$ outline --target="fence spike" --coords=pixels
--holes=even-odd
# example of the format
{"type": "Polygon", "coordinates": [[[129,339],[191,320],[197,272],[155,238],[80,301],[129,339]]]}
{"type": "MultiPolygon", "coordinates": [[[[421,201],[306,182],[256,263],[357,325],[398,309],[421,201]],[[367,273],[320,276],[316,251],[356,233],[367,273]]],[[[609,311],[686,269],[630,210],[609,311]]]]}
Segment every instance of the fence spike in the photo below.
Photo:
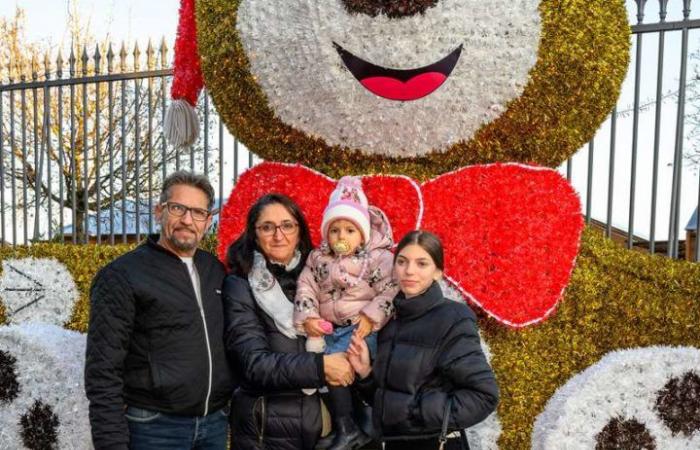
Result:
{"type": "Polygon", "coordinates": [[[121,47],[119,54],[120,60],[119,66],[120,64],[120,70],[123,74],[126,70],[126,63],[127,53],[125,44],[124,40],[123,42],[122,40],[121,47]]]}
{"type": "Polygon", "coordinates": [[[82,54],[81,58],[82,64],[83,75],[87,75],[88,73],[88,67],[89,57],[87,51],[86,45],[84,45],[82,54]]]}
{"type": "Polygon", "coordinates": [[[25,82],[27,77],[26,76],[26,66],[24,61],[23,60],[19,60],[16,64],[16,71],[19,75],[19,77],[20,81],[25,82]]]}
{"type": "Polygon", "coordinates": [[[134,48],[133,54],[133,58],[134,68],[137,72],[140,68],[140,58],[141,52],[138,45],[138,41],[136,41],[134,48]]]}
{"type": "Polygon", "coordinates": [[[154,70],[155,68],[155,57],[154,59],[155,53],[154,48],[153,48],[151,39],[149,37],[146,53],[146,61],[148,70],[154,70]]]}
{"type": "Polygon", "coordinates": [[[44,53],[44,75],[46,80],[49,80],[51,77],[51,65],[50,60],[49,53],[48,51],[44,53]]]}
{"type": "Polygon", "coordinates": [[[644,11],[646,6],[647,0],[634,0],[637,5],[637,23],[639,24],[643,23],[644,15],[644,11]]]}
{"type": "Polygon", "coordinates": [[[72,45],[71,46],[71,51],[69,57],[69,75],[71,79],[75,76],[77,59],[76,58],[74,49],[72,45]]]}
{"type": "Polygon", "coordinates": [[[31,63],[31,76],[33,81],[36,81],[38,78],[38,64],[37,59],[35,54],[33,54],[31,58],[30,65],[31,63]]]}
{"type": "Polygon", "coordinates": [[[111,41],[108,46],[108,49],[106,57],[107,57],[107,70],[108,74],[112,74],[113,70],[114,54],[113,49],[111,41]]]}
{"type": "Polygon", "coordinates": [[[667,10],[668,0],[659,0],[659,12],[660,22],[665,22],[667,15],[667,10]]]}
{"type": "Polygon", "coordinates": [[[57,78],[62,78],[63,74],[63,65],[64,61],[63,59],[61,50],[59,49],[56,61],[56,72],[57,78]]]}
{"type": "Polygon", "coordinates": [[[684,8],[683,11],[683,20],[688,20],[691,12],[691,0],[684,0],[683,3],[684,8]]]}
{"type": "Polygon", "coordinates": [[[94,69],[96,75],[99,75],[101,71],[100,63],[101,63],[102,56],[99,48],[99,44],[96,44],[95,49],[94,58],[93,56],[95,68],[94,69]]]}
{"type": "Polygon", "coordinates": [[[160,47],[159,51],[160,55],[160,61],[161,69],[162,69],[166,68],[167,64],[167,55],[168,49],[166,41],[164,35],[161,39],[160,47]]]}

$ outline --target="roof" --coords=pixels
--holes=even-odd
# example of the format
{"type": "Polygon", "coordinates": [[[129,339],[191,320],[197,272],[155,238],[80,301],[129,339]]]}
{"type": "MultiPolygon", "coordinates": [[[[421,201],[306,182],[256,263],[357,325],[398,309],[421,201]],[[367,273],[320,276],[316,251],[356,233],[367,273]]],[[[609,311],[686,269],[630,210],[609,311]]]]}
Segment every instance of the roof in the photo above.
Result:
{"type": "Polygon", "coordinates": [[[697,207],[693,213],[688,223],[685,228],[686,231],[693,231],[697,229],[698,211],[697,207]]]}
{"type": "MultiPolygon", "coordinates": [[[[139,224],[139,233],[144,235],[152,231],[149,228],[149,219],[152,220],[153,232],[158,231],[158,224],[154,215],[150,218],[152,212],[147,201],[142,201],[138,203],[132,200],[126,200],[123,205],[121,201],[118,201],[113,204],[113,208],[106,208],[100,211],[96,214],[90,214],[87,219],[87,232],[88,236],[97,236],[97,225],[99,217],[100,231],[100,235],[108,235],[112,234],[112,223],[113,225],[113,234],[122,235],[137,235],[136,225],[139,224]],[[109,213],[113,209],[113,218],[109,213]],[[138,216],[137,213],[137,204],[138,206],[138,216]]],[[[72,235],[74,228],[72,223],[63,227],[62,232],[63,235],[72,235]]],[[[212,225],[218,224],[219,216],[217,213],[213,218],[212,225]]],[[[215,199],[214,207],[219,209],[220,199],[215,199]]],[[[228,200],[224,198],[224,203],[228,200]]]]}

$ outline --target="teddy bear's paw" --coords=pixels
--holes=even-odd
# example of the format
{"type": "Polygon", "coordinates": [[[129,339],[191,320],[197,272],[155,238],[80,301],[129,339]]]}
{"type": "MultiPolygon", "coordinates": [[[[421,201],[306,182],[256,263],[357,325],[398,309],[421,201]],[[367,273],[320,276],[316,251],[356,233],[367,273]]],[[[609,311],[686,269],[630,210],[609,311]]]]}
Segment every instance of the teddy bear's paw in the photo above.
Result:
{"type": "Polygon", "coordinates": [[[553,395],[535,422],[532,438],[532,450],[577,449],[686,449],[700,449],[700,350],[693,347],[647,347],[610,352],[598,362],[572,378],[553,395]]]}
{"type": "Polygon", "coordinates": [[[21,446],[31,449],[89,449],[91,440],[88,416],[88,403],[84,393],[83,374],[85,347],[85,335],[48,324],[26,323],[0,327],[0,425],[0,448],[17,448],[21,446]]]}

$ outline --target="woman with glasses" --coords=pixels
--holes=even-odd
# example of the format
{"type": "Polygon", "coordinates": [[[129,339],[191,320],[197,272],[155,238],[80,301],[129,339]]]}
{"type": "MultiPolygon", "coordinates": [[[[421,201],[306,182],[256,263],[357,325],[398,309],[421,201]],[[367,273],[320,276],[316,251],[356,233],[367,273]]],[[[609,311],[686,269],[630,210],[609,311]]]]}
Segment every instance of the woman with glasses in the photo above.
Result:
{"type": "Polygon", "coordinates": [[[269,194],[260,198],[248,212],[245,231],[228,249],[227,257],[230,273],[224,281],[223,292],[225,323],[225,345],[231,362],[240,379],[240,386],[233,395],[231,413],[232,449],[313,449],[320,435],[322,427],[320,399],[317,389],[325,385],[347,385],[353,382],[354,372],[343,354],[323,355],[305,351],[305,339],[297,335],[292,323],[293,305],[298,277],[312,248],[308,226],[298,206],[288,197],[278,194],[269,194]]]}

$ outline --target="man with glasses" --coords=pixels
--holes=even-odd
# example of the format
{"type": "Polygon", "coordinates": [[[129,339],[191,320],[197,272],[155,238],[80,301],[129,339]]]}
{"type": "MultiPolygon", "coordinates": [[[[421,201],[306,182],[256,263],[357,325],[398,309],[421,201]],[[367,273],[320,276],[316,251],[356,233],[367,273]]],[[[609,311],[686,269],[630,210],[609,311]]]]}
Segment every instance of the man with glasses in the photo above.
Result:
{"type": "Polygon", "coordinates": [[[228,430],[228,403],[234,386],[223,346],[223,319],[221,287],[225,272],[223,265],[211,254],[197,248],[212,222],[214,191],[206,177],[178,171],[165,179],[155,214],[162,234],[150,236],[145,242],[106,266],[96,275],[91,288],[91,308],[86,353],[85,382],[94,449],[226,449],[228,430]]]}

